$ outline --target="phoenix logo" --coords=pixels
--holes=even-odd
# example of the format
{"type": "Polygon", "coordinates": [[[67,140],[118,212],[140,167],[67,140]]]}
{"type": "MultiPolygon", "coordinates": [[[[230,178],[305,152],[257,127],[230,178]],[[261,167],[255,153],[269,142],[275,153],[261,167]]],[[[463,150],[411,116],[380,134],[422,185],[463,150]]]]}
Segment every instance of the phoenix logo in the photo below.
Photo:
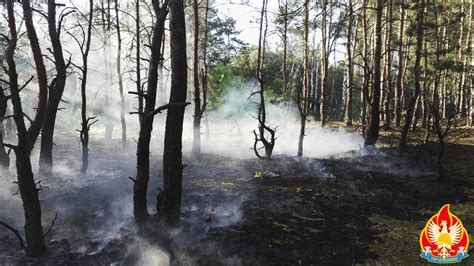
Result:
{"type": "Polygon", "coordinates": [[[420,245],[422,252],[420,256],[430,262],[439,263],[455,263],[460,261],[468,256],[467,252],[469,243],[469,236],[460,219],[450,212],[450,205],[448,203],[442,207],[438,213],[430,218],[420,235],[420,245]]]}

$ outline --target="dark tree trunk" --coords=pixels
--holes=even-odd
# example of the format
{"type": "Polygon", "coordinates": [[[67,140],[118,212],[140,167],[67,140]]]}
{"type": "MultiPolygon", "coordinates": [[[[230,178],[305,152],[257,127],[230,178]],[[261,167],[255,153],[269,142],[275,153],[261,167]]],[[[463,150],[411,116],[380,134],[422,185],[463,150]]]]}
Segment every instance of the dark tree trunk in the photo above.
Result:
{"type": "Polygon", "coordinates": [[[171,59],[171,88],[169,105],[166,122],[163,161],[163,175],[164,185],[159,204],[159,212],[161,217],[170,225],[176,224],[179,220],[180,212],[182,188],[182,172],[184,167],[182,163],[182,140],[183,122],[187,92],[187,68],[186,45],[186,30],[184,8],[183,0],[172,0],[170,3],[170,37],[171,59]]]}
{"type": "Polygon", "coordinates": [[[384,82],[385,98],[383,102],[384,106],[384,129],[389,131],[391,123],[391,119],[390,104],[392,100],[392,77],[391,73],[392,57],[392,32],[393,4],[393,0],[388,0],[387,15],[388,24],[386,38],[386,56],[385,77],[384,82]]]}
{"type": "Polygon", "coordinates": [[[81,125],[80,136],[82,147],[82,163],[81,172],[86,174],[88,167],[88,157],[89,131],[91,126],[96,120],[94,121],[95,117],[87,117],[87,93],[88,58],[90,49],[93,18],[93,0],[89,0],[89,12],[87,24],[86,36],[84,36],[85,40],[85,45],[81,47],[82,59],[83,63],[82,67],[81,88],[81,118],[82,120],[81,125]]]}
{"type": "Polygon", "coordinates": [[[271,158],[275,142],[275,130],[270,128],[267,124],[266,119],[265,90],[265,86],[263,76],[263,70],[265,59],[266,36],[268,27],[267,12],[267,8],[268,0],[264,0],[262,3],[262,7],[260,13],[259,41],[258,47],[257,64],[256,75],[259,85],[259,90],[256,92],[259,97],[259,101],[257,119],[259,123],[258,130],[258,135],[255,130],[253,131],[254,137],[254,145],[253,149],[256,156],[261,159],[269,159],[271,158]],[[265,151],[265,155],[263,156],[259,154],[258,142],[261,142],[265,151]],[[269,141],[266,136],[267,132],[269,135],[269,141]]]}
{"type": "MultiPolygon", "coordinates": [[[[0,167],[2,167],[6,169],[8,169],[10,164],[10,160],[8,155],[3,144],[4,140],[4,118],[6,114],[7,106],[7,102],[8,98],[6,96],[4,92],[4,88],[0,85],[0,167]]],[[[4,63],[0,61],[2,64],[4,63]]]]}
{"type": "Polygon", "coordinates": [[[10,92],[14,115],[14,120],[16,124],[18,136],[18,143],[14,150],[16,157],[16,165],[19,191],[22,198],[25,218],[25,233],[27,246],[26,249],[27,255],[34,256],[41,256],[46,254],[47,250],[44,239],[43,230],[41,222],[41,208],[37,189],[32,170],[30,158],[30,148],[34,143],[30,144],[27,131],[24,120],[24,115],[19,91],[18,76],[14,59],[14,55],[16,47],[17,39],[16,25],[15,20],[12,0],[7,0],[8,17],[8,21],[10,32],[10,40],[6,52],[6,59],[8,66],[8,71],[10,92]]]}
{"type": "Polygon", "coordinates": [[[369,38],[370,40],[369,33],[367,17],[367,1],[363,0],[363,4],[362,8],[363,16],[362,20],[363,24],[363,59],[362,57],[364,67],[363,84],[361,91],[361,100],[362,102],[360,120],[361,120],[362,132],[364,138],[366,134],[367,118],[367,104],[369,97],[369,90],[371,75],[369,60],[369,38]]]}
{"type": "Polygon", "coordinates": [[[370,106],[370,112],[369,123],[366,135],[365,141],[365,145],[375,145],[379,136],[380,110],[380,103],[381,81],[381,67],[382,45],[382,24],[381,24],[383,9],[383,0],[377,0],[375,10],[375,43],[373,59],[374,64],[373,69],[372,94],[370,106]]]}
{"type": "Polygon", "coordinates": [[[154,0],[153,4],[155,12],[157,18],[154,27],[151,48],[151,57],[149,63],[149,68],[147,88],[144,113],[140,113],[140,129],[137,147],[137,175],[135,180],[133,197],[134,201],[134,214],[137,224],[141,226],[145,224],[149,217],[147,206],[147,193],[149,178],[149,169],[150,145],[151,135],[153,128],[154,115],[153,114],[156,103],[157,88],[159,76],[158,75],[158,69],[162,55],[161,50],[162,41],[164,33],[164,25],[168,12],[168,0],[161,7],[158,0],[154,0]]]}
{"type": "Polygon", "coordinates": [[[135,20],[136,48],[136,84],[137,94],[139,95],[138,100],[138,112],[143,112],[144,100],[143,93],[141,85],[141,53],[140,49],[141,45],[140,28],[140,0],[136,0],[135,2],[136,14],[135,20]]]}
{"type": "Polygon", "coordinates": [[[48,101],[42,129],[40,160],[40,171],[45,174],[51,174],[53,163],[52,152],[53,154],[53,141],[56,117],[59,105],[65,88],[67,73],[66,74],[67,67],[64,59],[61,42],[60,41],[60,24],[57,28],[56,21],[56,0],[48,0],[48,28],[53,50],[53,54],[55,61],[56,74],[55,81],[50,85],[48,101]]]}
{"type": "Polygon", "coordinates": [[[424,0],[419,0],[417,3],[417,39],[416,50],[415,57],[416,55],[414,70],[414,77],[415,89],[414,96],[410,100],[408,107],[407,112],[405,123],[402,130],[400,142],[400,147],[404,147],[406,144],[408,131],[412,123],[415,109],[416,102],[420,94],[421,90],[420,78],[421,74],[421,63],[422,51],[424,38],[424,8],[425,4],[424,0]]]}
{"type": "Polygon", "coordinates": [[[396,83],[395,96],[394,107],[395,119],[395,123],[396,127],[400,127],[400,124],[402,115],[402,111],[401,98],[403,89],[404,57],[403,47],[404,45],[404,37],[405,31],[404,33],[405,15],[405,0],[401,0],[400,5],[400,9],[401,13],[400,18],[399,34],[398,39],[398,67],[396,83]]]}
{"type": "MultiPolygon", "coordinates": [[[[193,65],[193,74],[194,96],[194,108],[193,131],[193,141],[192,154],[200,154],[201,150],[201,122],[206,106],[206,100],[201,104],[201,95],[199,83],[199,36],[200,32],[199,27],[199,5],[198,0],[194,0],[193,3],[194,34],[193,65]]],[[[205,93],[203,88],[203,93],[205,93]]],[[[207,32],[204,33],[207,34],[207,32]]]]}
{"type": "Polygon", "coordinates": [[[39,96],[37,105],[35,118],[28,129],[28,142],[30,146],[29,149],[32,150],[39,134],[43,123],[44,117],[46,110],[48,94],[48,85],[46,69],[43,61],[43,57],[36,32],[33,22],[32,15],[32,9],[29,0],[23,0],[22,3],[24,19],[28,37],[33,55],[34,60],[35,64],[39,87],[39,96]]]}

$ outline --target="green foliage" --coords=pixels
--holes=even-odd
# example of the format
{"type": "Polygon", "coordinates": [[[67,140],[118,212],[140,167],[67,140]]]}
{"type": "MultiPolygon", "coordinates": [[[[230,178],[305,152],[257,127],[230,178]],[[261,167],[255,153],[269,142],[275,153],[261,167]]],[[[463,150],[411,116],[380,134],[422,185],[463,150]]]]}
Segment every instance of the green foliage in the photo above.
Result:
{"type": "Polygon", "coordinates": [[[220,64],[213,67],[209,70],[208,84],[209,96],[208,105],[209,109],[213,109],[222,105],[222,102],[225,88],[229,85],[234,78],[234,74],[230,65],[224,65],[220,64]]]}
{"type": "Polygon", "coordinates": [[[215,16],[209,20],[208,26],[209,28],[209,65],[223,64],[225,65],[230,63],[233,58],[239,53],[241,49],[245,48],[247,44],[241,40],[237,37],[240,32],[235,29],[236,20],[227,16],[223,19],[217,16],[215,16]]]}

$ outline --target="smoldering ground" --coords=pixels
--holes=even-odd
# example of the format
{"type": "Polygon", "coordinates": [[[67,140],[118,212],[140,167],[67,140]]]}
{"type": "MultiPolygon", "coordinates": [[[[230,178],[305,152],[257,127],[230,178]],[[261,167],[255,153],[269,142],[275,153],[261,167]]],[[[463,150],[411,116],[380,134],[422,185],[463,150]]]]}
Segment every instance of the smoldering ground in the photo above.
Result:
{"type": "MultiPolygon", "coordinates": [[[[189,153],[192,142],[192,114],[188,108],[183,139],[184,143],[185,161],[181,227],[166,233],[140,232],[135,225],[133,218],[132,195],[132,182],[127,178],[135,176],[135,147],[136,129],[133,122],[129,128],[129,141],[127,150],[121,148],[119,126],[115,126],[113,140],[104,140],[104,124],[99,122],[93,131],[90,153],[90,169],[87,175],[80,175],[80,143],[73,126],[58,126],[54,157],[55,163],[53,176],[36,175],[36,180],[41,182],[41,198],[45,231],[57,213],[57,219],[47,239],[52,255],[37,262],[48,263],[121,263],[137,265],[178,264],[234,264],[260,262],[264,258],[251,249],[277,238],[270,246],[286,242],[278,238],[279,233],[258,228],[264,235],[257,234],[260,240],[248,239],[249,228],[261,227],[255,223],[268,224],[269,220],[290,216],[308,223],[307,227],[314,231],[324,231],[327,225],[317,223],[324,211],[307,202],[295,200],[291,195],[317,190],[316,186],[345,188],[340,192],[360,195],[365,191],[347,175],[347,171],[355,171],[362,176],[370,176],[376,174],[411,177],[427,175],[426,171],[408,163],[398,155],[377,150],[360,149],[363,139],[342,129],[321,128],[314,123],[310,125],[305,141],[305,158],[294,158],[299,131],[297,110],[292,104],[268,104],[269,121],[274,126],[278,126],[278,137],[274,159],[265,162],[255,159],[251,147],[253,143],[252,131],[258,125],[250,114],[255,112],[255,104],[247,97],[253,86],[251,82],[242,88],[229,88],[222,107],[209,113],[203,126],[203,155],[194,158],[189,153]],[[289,197],[282,200],[281,193],[289,193],[289,197]],[[262,178],[255,178],[256,172],[262,172],[262,178]],[[209,132],[204,124],[209,123],[209,132]]],[[[2,174],[0,194],[1,207],[0,217],[17,228],[22,228],[23,218],[20,199],[16,192],[15,178],[12,170],[8,173],[2,174]]],[[[157,192],[162,183],[161,160],[163,138],[164,114],[156,118],[151,154],[152,167],[148,198],[150,210],[153,214],[157,192]]],[[[2,230],[0,234],[0,256],[3,263],[18,263],[27,261],[17,246],[16,240],[10,232],[2,230]]],[[[37,170],[37,150],[34,151],[33,164],[37,170]]],[[[59,113],[59,119],[67,120],[67,112],[59,113]]],[[[276,225],[270,222],[269,228],[281,230],[276,225]]],[[[116,116],[106,118],[118,123],[116,116]]],[[[307,261],[311,258],[307,254],[302,257],[307,261]]]]}

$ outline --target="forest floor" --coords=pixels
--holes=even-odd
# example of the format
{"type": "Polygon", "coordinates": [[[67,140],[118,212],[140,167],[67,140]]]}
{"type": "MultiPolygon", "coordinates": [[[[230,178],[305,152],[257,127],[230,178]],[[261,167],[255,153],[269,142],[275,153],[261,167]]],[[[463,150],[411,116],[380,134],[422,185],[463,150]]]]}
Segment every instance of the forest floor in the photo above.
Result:
{"type": "MultiPolygon", "coordinates": [[[[55,147],[60,155],[54,177],[42,177],[42,201],[44,224],[47,228],[56,212],[58,219],[48,239],[50,256],[37,260],[25,259],[11,233],[0,230],[0,264],[22,264],[26,263],[99,265],[115,263],[127,265],[158,265],[169,260],[176,265],[203,264],[207,265],[230,264],[258,265],[267,264],[290,264],[294,265],[323,264],[343,265],[366,264],[418,265],[424,263],[420,257],[419,234],[427,221],[443,204],[452,203],[451,211],[461,219],[468,232],[474,233],[474,129],[459,128],[451,131],[444,163],[449,181],[436,182],[436,143],[423,144],[423,132],[410,132],[410,145],[402,151],[396,147],[399,137],[399,131],[381,132],[381,144],[379,149],[354,151],[319,159],[278,156],[268,162],[255,159],[236,159],[203,153],[199,158],[186,156],[184,161],[188,164],[184,171],[184,180],[181,227],[171,230],[159,229],[139,231],[134,224],[132,214],[132,184],[128,177],[134,175],[134,151],[121,152],[118,144],[112,145],[98,141],[91,144],[91,169],[87,176],[77,176],[79,153],[70,152],[72,142],[55,147]]],[[[22,228],[21,203],[15,193],[14,178],[10,176],[0,184],[0,202],[5,203],[0,210],[0,217],[18,228],[22,228]]],[[[154,163],[152,171],[149,200],[152,212],[157,189],[161,183],[161,163],[154,163]]],[[[152,162],[161,162],[160,156],[152,155],[152,162]]],[[[472,258],[467,258],[463,264],[473,264],[472,258]]]]}

